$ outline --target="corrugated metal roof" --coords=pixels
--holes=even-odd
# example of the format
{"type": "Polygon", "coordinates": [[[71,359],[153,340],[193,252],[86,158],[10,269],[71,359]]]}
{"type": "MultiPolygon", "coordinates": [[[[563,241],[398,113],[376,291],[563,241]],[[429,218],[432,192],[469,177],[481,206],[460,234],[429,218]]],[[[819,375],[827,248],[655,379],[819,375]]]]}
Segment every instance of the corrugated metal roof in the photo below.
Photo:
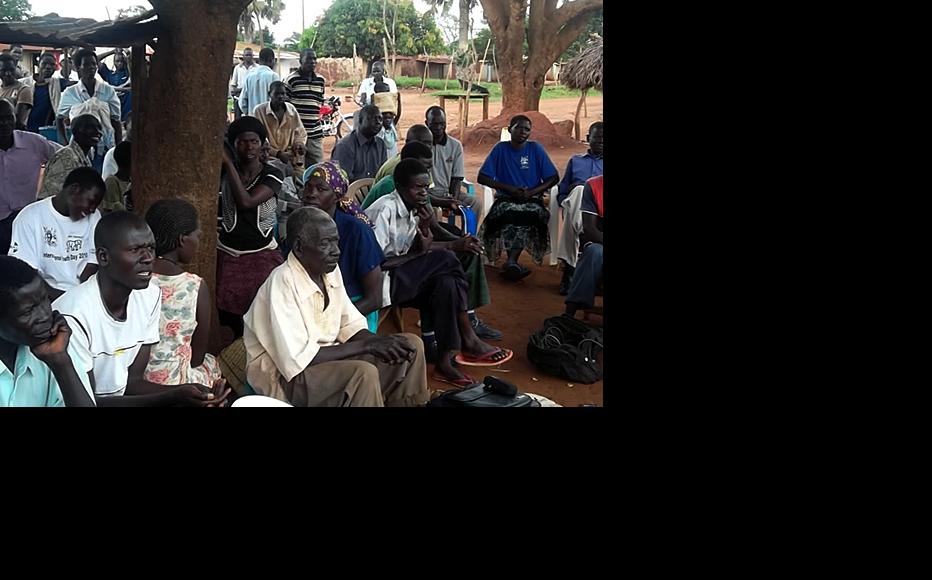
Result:
{"type": "Polygon", "coordinates": [[[155,11],[151,10],[143,14],[126,20],[98,22],[92,19],[60,17],[57,13],[51,13],[41,17],[35,17],[25,21],[8,21],[0,22],[0,41],[7,43],[33,44],[44,46],[59,47],[81,45],[128,45],[139,41],[150,40],[158,35],[158,24],[155,11]]]}

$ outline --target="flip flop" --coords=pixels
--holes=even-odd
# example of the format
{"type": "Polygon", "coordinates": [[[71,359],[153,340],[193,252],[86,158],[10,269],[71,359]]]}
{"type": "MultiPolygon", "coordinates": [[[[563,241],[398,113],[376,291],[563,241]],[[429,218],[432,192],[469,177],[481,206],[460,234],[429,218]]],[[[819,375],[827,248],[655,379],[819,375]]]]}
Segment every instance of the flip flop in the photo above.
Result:
{"type": "Polygon", "coordinates": [[[498,348],[482,355],[476,356],[463,353],[458,354],[454,359],[459,365],[478,366],[498,366],[512,359],[514,355],[513,351],[503,348],[498,348]],[[500,353],[507,353],[503,358],[500,353]],[[495,356],[499,356],[498,360],[494,359],[495,356]]]}
{"type": "Polygon", "coordinates": [[[431,379],[455,386],[459,388],[465,388],[477,383],[474,379],[464,373],[463,378],[457,379],[453,379],[436,374],[432,375],[431,379]]]}
{"type": "Polygon", "coordinates": [[[500,273],[501,276],[507,280],[513,282],[519,281],[530,274],[530,270],[523,268],[518,265],[513,264],[505,267],[500,273]]]}

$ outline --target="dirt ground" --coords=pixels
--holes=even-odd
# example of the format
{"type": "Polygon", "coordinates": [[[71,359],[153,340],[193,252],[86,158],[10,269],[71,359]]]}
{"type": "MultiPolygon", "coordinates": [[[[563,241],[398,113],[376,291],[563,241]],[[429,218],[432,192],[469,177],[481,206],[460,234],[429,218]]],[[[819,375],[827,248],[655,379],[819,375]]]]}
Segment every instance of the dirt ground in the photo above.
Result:
{"type": "MultiPolygon", "coordinates": [[[[501,281],[497,266],[486,266],[493,303],[479,310],[480,317],[491,326],[504,332],[503,340],[491,343],[509,348],[515,352],[514,358],[500,367],[466,367],[463,371],[480,381],[487,374],[496,375],[517,385],[520,390],[535,393],[551,399],[564,406],[588,404],[603,405],[603,383],[599,381],[591,385],[575,384],[538,372],[525,355],[529,335],[540,328],[544,319],[562,313],[564,309],[563,298],[557,291],[560,279],[559,266],[550,267],[546,256],[543,266],[537,266],[523,253],[520,262],[534,272],[518,284],[501,281]]],[[[406,131],[411,125],[424,122],[424,111],[431,105],[439,104],[439,99],[415,90],[402,90],[403,116],[398,128],[403,141],[398,144],[401,149],[406,131]]],[[[541,100],[539,110],[553,122],[573,120],[578,99],[574,98],[541,100]]],[[[466,179],[475,182],[480,167],[494,143],[487,146],[465,150],[466,179]]],[[[586,152],[586,143],[579,143],[577,147],[547,148],[551,159],[562,175],[571,155],[586,152]]],[[[581,117],[581,135],[585,133],[591,123],[602,120],[602,97],[587,98],[588,116],[581,117]]],[[[405,330],[417,333],[418,312],[405,308],[405,330]]],[[[350,98],[351,89],[337,89],[336,93],[343,100],[345,113],[356,109],[350,98]]],[[[471,104],[470,125],[482,121],[481,102],[471,104]]],[[[449,131],[458,126],[458,112],[448,105],[447,125],[449,131]]],[[[395,324],[388,319],[380,327],[380,334],[396,332],[395,324]]],[[[324,144],[325,158],[329,158],[336,139],[327,137],[324,144]]],[[[490,102],[488,115],[495,118],[501,111],[501,103],[490,102]]],[[[431,379],[431,389],[444,390],[455,388],[431,379]]],[[[601,324],[600,317],[593,317],[596,323],[601,324]]]]}

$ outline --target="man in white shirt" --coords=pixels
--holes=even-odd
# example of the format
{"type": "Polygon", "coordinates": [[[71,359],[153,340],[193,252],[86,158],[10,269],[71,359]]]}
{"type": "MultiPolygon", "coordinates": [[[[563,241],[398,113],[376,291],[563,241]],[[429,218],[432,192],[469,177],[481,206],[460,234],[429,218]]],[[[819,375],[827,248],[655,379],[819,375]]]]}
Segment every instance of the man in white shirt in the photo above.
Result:
{"type": "Polygon", "coordinates": [[[220,383],[212,390],[200,385],[186,384],[170,387],[145,380],[144,373],[150,357],[150,346],[160,341],[161,289],[151,280],[155,249],[154,236],[142,217],[126,211],[117,211],[100,218],[94,237],[99,271],[85,282],[69,290],[54,302],[53,307],[62,312],[73,332],[68,349],[77,371],[87,373],[99,406],[214,406],[223,402],[228,391],[220,383]]]}
{"type": "Polygon", "coordinates": [[[417,336],[410,334],[377,336],[368,331],[366,321],[347,296],[339,268],[339,237],[336,225],[327,213],[317,208],[307,207],[296,210],[288,219],[287,230],[293,248],[285,263],[275,269],[260,289],[245,317],[244,341],[247,352],[247,380],[258,393],[288,402],[295,406],[413,406],[425,404],[429,400],[423,344],[417,336]]]}
{"type": "Polygon", "coordinates": [[[242,62],[234,67],[230,83],[230,94],[233,98],[234,106],[235,119],[239,119],[243,113],[239,107],[239,100],[246,77],[256,65],[254,61],[254,53],[252,47],[245,47],[242,53],[242,62]]]}
{"type": "Polygon", "coordinates": [[[435,367],[435,379],[464,388],[476,382],[453,366],[452,359],[460,349],[463,353],[456,359],[462,364],[476,364],[480,366],[503,363],[514,355],[507,349],[492,347],[478,337],[467,313],[469,281],[455,252],[481,252],[480,241],[471,235],[449,242],[435,242],[430,227],[430,210],[427,205],[430,178],[428,169],[416,159],[403,159],[394,170],[395,191],[376,200],[365,212],[374,226],[374,232],[386,258],[381,268],[389,273],[383,285],[383,305],[391,304],[422,309],[432,322],[440,354],[435,367]]]}
{"type": "Polygon", "coordinates": [[[57,122],[59,141],[66,144],[65,119],[73,119],[80,114],[90,113],[98,117],[102,126],[102,138],[99,144],[97,153],[102,157],[108,148],[113,147],[122,140],[121,105],[115,89],[101,79],[97,73],[98,65],[96,53],[89,49],[80,49],[74,55],[74,62],[79,74],[80,82],[67,88],[61,96],[57,111],[57,122]]]}
{"type": "Polygon", "coordinates": [[[357,96],[360,101],[362,106],[372,103],[373,96],[376,84],[383,82],[388,85],[389,93],[398,93],[397,85],[394,80],[384,76],[384,72],[385,66],[383,61],[380,60],[373,63],[371,69],[371,76],[363,80],[360,85],[357,96]]]}
{"type": "Polygon", "coordinates": [[[26,206],[18,215],[13,223],[10,255],[20,259],[37,269],[50,288],[49,293],[53,301],[68,290],[86,280],[98,270],[94,241],[94,230],[101,217],[97,208],[103,197],[105,186],[99,174],[93,168],[83,167],[72,170],[65,180],[64,187],[54,196],[26,206]]]}

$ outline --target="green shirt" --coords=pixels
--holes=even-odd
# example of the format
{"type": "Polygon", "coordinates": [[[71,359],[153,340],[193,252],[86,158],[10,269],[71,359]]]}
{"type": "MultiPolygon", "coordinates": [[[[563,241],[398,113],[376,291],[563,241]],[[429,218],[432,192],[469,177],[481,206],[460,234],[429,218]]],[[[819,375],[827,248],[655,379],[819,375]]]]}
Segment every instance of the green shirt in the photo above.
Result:
{"type": "MultiPolygon", "coordinates": [[[[364,199],[360,207],[365,209],[372,205],[376,200],[395,191],[395,185],[393,176],[389,174],[376,183],[369,191],[367,195],[364,199]]],[[[427,203],[427,207],[432,207],[429,197],[427,203]]]]}
{"type": "Polygon", "coordinates": [[[27,346],[21,345],[17,351],[15,367],[12,373],[4,363],[0,361],[0,407],[63,407],[64,404],[58,384],[49,367],[34,356],[27,346]]]}

